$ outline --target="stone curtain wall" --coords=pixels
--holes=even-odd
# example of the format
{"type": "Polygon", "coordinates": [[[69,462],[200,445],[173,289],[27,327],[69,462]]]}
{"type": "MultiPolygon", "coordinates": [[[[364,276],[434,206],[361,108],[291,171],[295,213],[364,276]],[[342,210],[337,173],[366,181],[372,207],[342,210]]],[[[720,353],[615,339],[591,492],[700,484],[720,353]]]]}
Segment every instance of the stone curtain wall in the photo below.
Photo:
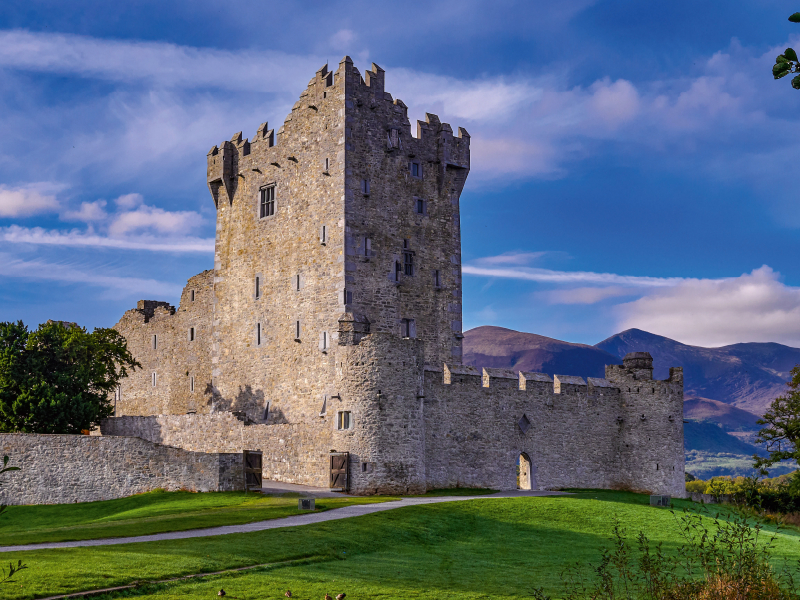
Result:
{"type": "Polygon", "coordinates": [[[241,453],[198,453],[156,444],[139,438],[65,435],[17,434],[0,434],[0,450],[11,458],[10,464],[21,467],[21,471],[7,472],[0,490],[0,502],[7,505],[30,504],[53,504],[97,501],[124,497],[157,489],[200,491],[224,491],[243,490],[243,466],[241,453]]]}

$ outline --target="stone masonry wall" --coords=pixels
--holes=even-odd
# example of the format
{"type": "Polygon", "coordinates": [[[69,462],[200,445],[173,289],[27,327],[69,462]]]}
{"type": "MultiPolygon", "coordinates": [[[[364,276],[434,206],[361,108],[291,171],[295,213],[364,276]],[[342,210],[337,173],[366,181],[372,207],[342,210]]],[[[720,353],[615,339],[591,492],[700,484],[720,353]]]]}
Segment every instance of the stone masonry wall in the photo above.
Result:
{"type": "Polygon", "coordinates": [[[206,413],[212,411],[211,378],[211,315],[213,296],[213,271],[209,270],[190,278],[182,294],[178,310],[164,302],[142,300],[136,309],[128,310],[114,328],[125,337],[130,351],[143,366],[122,381],[115,401],[116,415],[182,414],[191,411],[206,413]],[[190,328],[194,328],[194,340],[190,339],[190,328]]]}
{"type": "Polygon", "coordinates": [[[199,491],[231,491],[244,489],[242,456],[240,452],[206,454],[160,445],[134,437],[112,437],[65,435],[20,434],[0,434],[0,451],[11,458],[11,466],[20,466],[22,470],[7,473],[0,488],[0,503],[11,505],[18,504],[56,504],[114,499],[161,488],[170,491],[182,490],[199,491]]]}

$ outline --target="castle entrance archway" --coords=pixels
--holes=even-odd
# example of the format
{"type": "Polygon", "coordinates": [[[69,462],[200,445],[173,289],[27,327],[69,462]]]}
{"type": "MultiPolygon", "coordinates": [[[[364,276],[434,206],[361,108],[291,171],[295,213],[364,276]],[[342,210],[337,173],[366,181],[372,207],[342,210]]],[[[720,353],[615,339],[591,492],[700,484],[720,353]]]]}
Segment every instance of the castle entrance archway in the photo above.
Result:
{"type": "Polygon", "coordinates": [[[531,466],[531,461],[529,457],[526,453],[522,452],[519,456],[518,461],[518,489],[525,490],[531,490],[532,477],[531,466]]]}

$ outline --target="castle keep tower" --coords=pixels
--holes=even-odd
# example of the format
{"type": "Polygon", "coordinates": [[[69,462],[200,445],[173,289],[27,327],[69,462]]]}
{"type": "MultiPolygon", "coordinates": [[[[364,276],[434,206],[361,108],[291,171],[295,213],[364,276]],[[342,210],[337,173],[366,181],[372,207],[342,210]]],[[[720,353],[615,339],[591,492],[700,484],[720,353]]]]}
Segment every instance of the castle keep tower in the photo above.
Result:
{"type": "Polygon", "coordinates": [[[624,366],[609,366],[604,380],[462,367],[460,198],[470,167],[470,137],[464,129],[454,130],[431,113],[412,131],[405,104],[384,91],[384,71],[374,64],[363,76],[345,56],[334,73],[320,68],[277,132],[262,123],[251,141],[238,134],[208,151],[206,180],[217,212],[214,268],[190,279],[177,309],[163,302],[143,301],[116,325],[144,367],[124,382],[116,397],[116,416],[102,426],[103,435],[132,435],[198,452],[263,451],[264,478],[324,486],[332,482],[331,452],[348,453],[347,487],[354,493],[420,493],[431,487],[465,486],[515,488],[517,464],[524,465],[525,484],[536,490],[558,487],[626,487],[680,495],[683,489],[682,374],[677,369],[666,382],[652,382],[652,359],[645,355],[626,358],[624,366]]]}

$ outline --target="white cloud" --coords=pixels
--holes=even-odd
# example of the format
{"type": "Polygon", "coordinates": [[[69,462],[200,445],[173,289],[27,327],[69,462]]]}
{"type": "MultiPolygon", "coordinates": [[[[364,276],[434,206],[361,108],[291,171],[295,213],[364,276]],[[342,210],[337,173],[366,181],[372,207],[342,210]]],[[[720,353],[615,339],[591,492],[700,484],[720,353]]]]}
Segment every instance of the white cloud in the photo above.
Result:
{"type": "Polygon", "coordinates": [[[620,327],[625,329],[635,327],[695,345],[716,346],[742,342],[779,342],[800,347],[800,288],[787,286],[779,281],[779,275],[766,265],[740,277],[717,280],[701,279],[687,279],[669,288],[661,289],[635,301],[617,306],[620,316],[620,327]]]}
{"type": "Polygon", "coordinates": [[[82,202],[80,208],[76,211],[67,211],[62,214],[61,219],[68,221],[80,221],[89,223],[91,222],[102,221],[106,219],[108,215],[104,209],[107,203],[103,200],[99,200],[92,202],[82,202]]]}
{"type": "Polygon", "coordinates": [[[461,267],[464,275],[516,279],[544,283],[563,284],[584,283],[606,285],[619,285],[641,287],[647,288],[672,286],[684,281],[684,278],[667,278],[640,276],[629,276],[610,273],[601,273],[581,271],[561,271],[538,268],[520,267],[484,267],[473,264],[466,264],[461,267]]]}
{"type": "Polygon", "coordinates": [[[118,207],[126,209],[131,209],[143,204],[144,200],[142,195],[138,193],[129,193],[131,194],[126,194],[119,197],[114,200],[115,203],[118,207]]]}
{"type": "Polygon", "coordinates": [[[499,255],[479,258],[474,261],[477,264],[485,266],[502,265],[527,265],[550,253],[541,251],[539,252],[509,252],[499,255]]]}
{"type": "Polygon", "coordinates": [[[41,260],[23,260],[6,253],[0,253],[0,276],[20,279],[54,281],[66,284],[87,284],[130,295],[144,294],[152,296],[176,296],[180,294],[182,286],[156,280],[131,277],[123,277],[106,275],[74,267],[68,263],[51,263],[41,260]]]}
{"type": "Polygon", "coordinates": [[[154,231],[160,233],[186,235],[202,223],[202,218],[198,213],[191,211],[166,211],[160,208],[140,204],[135,210],[120,213],[115,216],[109,227],[109,234],[113,237],[122,237],[132,232],[147,231],[154,231]]]}
{"type": "Polygon", "coordinates": [[[0,186],[0,217],[25,217],[48,211],[56,211],[59,207],[59,203],[56,197],[56,193],[65,187],[61,185],[50,183],[33,183],[25,186],[15,187],[0,186]]]}
{"type": "Polygon", "coordinates": [[[118,238],[104,236],[93,233],[74,230],[68,232],[43,229],[39,227],[27,228],[14,225],[6,228],[0,228],[0,240],[13,243],[52,246],[77,247],[92,247],[131,250],[154,251],[162,251],[178,253],[214,253],[214,238],[208,239],[187,236],[159,237],[148,235],[129,236],[118,238]]]}

